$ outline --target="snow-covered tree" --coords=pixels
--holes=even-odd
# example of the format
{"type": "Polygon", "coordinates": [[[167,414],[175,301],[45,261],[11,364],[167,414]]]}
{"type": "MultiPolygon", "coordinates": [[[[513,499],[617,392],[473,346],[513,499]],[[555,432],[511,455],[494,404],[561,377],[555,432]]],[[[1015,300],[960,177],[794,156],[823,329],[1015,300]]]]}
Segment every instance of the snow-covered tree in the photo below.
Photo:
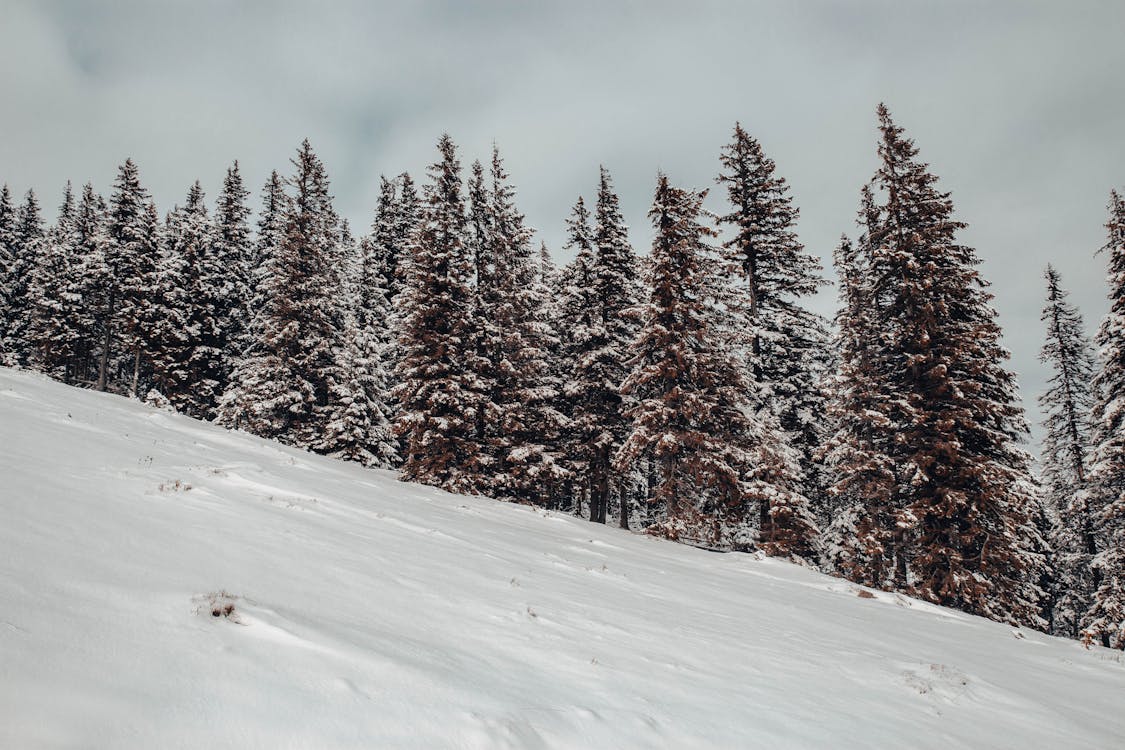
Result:
{"type": "Polygon", "coordinates": [[[32,317],[31,278],[42,254],[46,252],[47,241],[39,204],[34,192],[29,190],[22,205],[17,210],[11,231],[9,245],[11,258],[6,281],[7,313],[4,330],[0,334],[1,362],[9,366],[27,365],[32,351],[29,333],[32,317]]]}
{"type": "Polygon", "coordinates": [[[230,258],[219,255],[215,244],[216,228],[209,217],[201,184],[197,180],[190,189],[184,206],[170,213],[166,223],[166,252],[161,264],[159,294],[152,302],[157,309],[154,360],[154,381],[159,392],[179,411],[201,419],[213,418],[227,378],[224,325],[227,321],[227,286],[234,271],[228,265],[230,258]]]}
{"type": "Polygon", "coordinates": [[[650,213],[656,233],[651,256],[648,300],[644,307],[642,326],[633,347],[633,367],[620,390],[636,400],[627,411],[632,428],[615,459],[622,472],[646,456],[655,463],[656,475],[648,500],[658,507],[658,521],[652,531],[669,537],[711,546],[746,544],[745,519],[748,496],[756,492],[748,475],[755,462],[766,457],[747,450],[748,438],[756,437],[757,426],[748,411],[746,382],[742,367],[726,342],[730,300],[724,288],[718,254],[711,240],[717,233],[704,223],[703,194],[676,188],[661,173],[650,213]]]}
{"type": "Polygon", "coordinates": [[[476,492],[475,477],[479,476],[480,444],[476,437],[481,388],[465,365],[475,355],[471,324],[473,299],[471,258],[465,235],[466,224],[460,165],[452,139],[446,134],[438,141],[440,159],[428,169],[431,182],[426,186],[417,235],[408,267],[407,284],[396,300],[401,307],[402,323],[399,335],[400,359],[395,370],[398,382],[393,391],[398,409],[393,427],[403,446],[402,478],[458,492],[476,492]]]}
{"type": "MultiPolygon", "coordinates": [[[[822,386],[828,356],[827,321],[805,307],[805,302],[824,282],[819,261],[805,250],[794,230],[799,211],[793,204],[787,182],[777,174],[774,162],[765,155],[759,143],[736,123],[732,140],[722,151],[718,182],[726,188],[729,210],[719,221],[731,230],[731,238],[722,244],[737,294],[736,301],[741,321],[738,343],[744,352],[751,388],[751,407],[758,412],[769,410],[785,431],[785,439],[800,451],[801,488],[809,498],[821,496],[823,488],[816,454],[822,444],[825,406],[822,386]]],[[[763,524],[768,517],[769,507],[761,508],[763,524]]]]}
{"type": "Polygon", "coordinates": [[[1095,554],[1093,562],[1095,588],[1092,605],[1082,618],[1082,634],[1087,641],[1125,650],[1125,399],[1121,398],[1125,391],[1125,198],[1114,190],[1111,194],[1107,244],[1103,249],[1109,257],[1110,310],[1103,321],[1096,339],[1101,351],[1101,365],[1094,382],[1096,398],[1094,411],[1093,454],[1089,472],[1085,514],[1094,519],[1095,554]]]}
{"type": "Polygon", "coordinates": [[[871,235],[871,269],[880,333],[876,386],[892,399],[886,416],[895,437],[890,449],[896,473],[895,505],[908,513],[896,522],[911,532],[910,545],[895,552],[908,561],[908,590],[930,601],[996,619],[1043,627],[1040,581],[1045,567],[1044,544],[1031,520],[1038,505],[1029,471],[1030,457],[1017,446],[1027,432],[1014,376],[1002,366],[1008,355],[999,342],[1001,334],[975,251],[957,242],[956,233],[965,226],[954,218],[949,194],[937,190],[936,179],[917,158],[918,150],[880,104],[880,167],[872,183],[881,197],[878,229],[871,235]]]}
{"type": "Polygon", "coordinates": [[[338,359],[333,350],[339,336],[339,287],[340,239],[339,219],[332,207],[325,167],[305,139],[292,163],[296,172],[289,182],[293,194],[282,198],[267,189],[267,199],[276,201],[280,220],[276,246],[262,247],[262,274],[259,296],[263,304],[254,324],[255,339],[248,354],[236,366],[227,393],[223,396],[220,417],[223,423],[306,448],[321,444],[331,387],[344,376],[335,371],[338,359]]]}
{"type": "Polygon", "coordinates": [[[547,291],[539,278],[538,257],[531,243],[531,234],[515,204],[515,189],[510,183],[497,148],[492,149],[487,230],[484,245],[488,262],[478,282],[479,319],[484,325],[485,335],[480,354],[485,363],[485,378],[491,385],[490,414],[485,426],[486,446],[494,458],[489,485],[495,494],[544,505],[566,473],[553,449],[565,421],[555,407],[559,385],[551,376],[549,357],[554,338],[547,317],[547,291]]]}
{"type": "Polygon", "coordinates": [[[913,517],[900,505],[895,489],[897,475],[891,448],[894,438],[890,413],[893,396],[883,383],[883,335],[873,280],[872,241],[879,232],[879,215],[870,186],[863,186],[859,222],[863,230],[856,245],[843,237],[835,252],[835,263],[840,282],[840,307],[837,317],[839,362],[837,374],[833,382],[830,414],[835,432],[827,444],[826,462],[834,480],[828,489],[835,511],[824,541],[826,561],[829,567],[857,583],[885,588],[906,586],[907,559],[904,538],[913,517]]]}
{"type": "Polygon", "coordinates": [[[154,323],[152,292],[159,282],[159,258],[158,225],[155,208],[146,190],[141,186],[137,166],[129,158],[119,169],[109,207],[105,260],[107,269],[103,316],[106,326],[102,347],[98,386],[99,390],[106,390],[111,377],[120,374],[129,393],[138,394],[142,369],[147,366],[146,353],[151,345],[154,323]],[[109,372],[114,365],[120,365],[118,372],[109,372]]]}
{"type": "Polygon", "coordinates": [[[255,254],[249,224],[250,208],[245,204],[250,192],[245,189],[237,160],[227,169],[215,209],[212,253],[224,273],[214,279],[217,310],[216,344],[222,350],[222,368],[218,391],[223,392],[235,364],[250,344],[251,307],[255,254]]]}
{"type": "Polygon", "coordinates": [[[565,326],[576,326],[569,331],[568,350],[572,368],[564,387],[572,419],[572,458],[585,472],[579,483],[581,495],[588,499],[590,521],[605,523],[616,496],[619,526],[628,527],[630,494],[627,479],[636,467],[628,463],[615,468],[614,459],[630,430],[630,421],[625,413],[629,403],[619,390],[630,370],[631,348],[638,330],[637,312],[640,294],[637,263],[609,172],[601,166],[592,230],[584,204],[577,206],[570,222],[571,245],[584,259],[575,267],[568,296],[565,326]]]}
{"type": "Polygon", "coordinates": [[[76,261],[77,235],[75,230],[76,208],[71,184],[67,182],[56,223],[49,232],[31,270],[28,293],[29,317],[27,334],[29,350],[29,365],[60,380],[69,381],[80,334],[75,326],[76,310],[81,301],[72,285],[74,281],[73,265],[76,261]]]}
{"type": "Polygon", "coordinates": [[[1076,638],[1079,633],[1079,619],[1092,603],[1091,559],[1096,552],[1094,537],[1095,519],[1090,516],[1084,491],[1088,473],[1088,453],[1091,441],[1090,418],[1094,403],[1092,386],[1095,370],[1095,357],[1079,311],[1068,301],[1057,271],[1049,265],[1046,270],[1047,302],[1041,318],[1046,325],[1046,340],[1039,359],[1052,370],[1048,390],[1039,396],[1039,404],[1044,414],[1041,462],[1046,504],[1053,524],[1052,545],[1055,573],[1051,619],[1052,633],[1076,638]]]}

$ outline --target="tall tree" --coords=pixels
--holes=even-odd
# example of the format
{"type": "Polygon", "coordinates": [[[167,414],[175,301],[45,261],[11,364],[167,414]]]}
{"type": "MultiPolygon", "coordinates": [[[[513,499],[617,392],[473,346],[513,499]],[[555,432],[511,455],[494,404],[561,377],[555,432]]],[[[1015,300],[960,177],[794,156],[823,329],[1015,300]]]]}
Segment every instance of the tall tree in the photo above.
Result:
{"type": "Polygon", "coordinates": [[[1094,532],[1096,520],[1091,517],[1084,492],[1089,472],[1090,417],[1094,404],[1092,385],[1095,372],[1095,358],[1079,312],[1067,299],[1067,292],[1062,289],[1058,272],[1049,265],[1046,270],[1047,300],[1041,319],[1046,324],[1047,334],[1039,359],[1052,370],[1048,390],[1039,396],[1039,404],[1045,416],[1041,463],[1047,506],[1054,523],[1051,546],[1054,553],[1056,577],[1052,589],[1051,628],[1053,633],[1075,638],[1079,633],[1079,619],[1091,605],[1094,585],[1090,562],[1096,551],[1094,532]]]}
{"type": "Polygon", "coordinates": [[[46,236],[38,200],[33,191],[29,190],[15,217],[10,243],[11,258],[7,281],[7,297],[8,313],[0,349],[3,353],[3,363],[10,366],[22,366],[28,364],[31,348],[29,333],[32,318],[31,279],[34,269],[46,247],[46,236]]]}
{"type": "MultiPolygon", "coordinates": [[[[217,311],[216,344],[222,352],[222,365],[217,390],[223,392],[235,364],[250,343],[251,303],[255,262],[249,222],[250,208],[245,204],[250,192],[244,187],[238,163],[236,160],[226,172],[215,210],[212,253],[223,273],[215,279],[217,311]]],[[[209,408],[213,411],[215,402],[211,400],[209,408]]]]}
{"type": "Polygon", "coordinates": [[[908,511],[914,536],[908,554],[900,533],[900,559],[907,560],[909,589],[923,599],[999,620],[1044,626],[1040,613],[1043,593],[1037,585],[1044,571],[1043,543],[1031,520],[1037,504],[1029,470],[1030,457],[1017,446],[1027,433],[1014,376],[1002,366],[1008,354],[1000,345],[1001,333],[974,250],[955,241],[964,224],[954,219],[952,202],[917,156],[917,148],[892,121],[887,109],[879,105],[880,165],[872,184],[886,201],[879,207],[879,227],[871,239],[874,292],[882,335],[877,384],[892,400],[888,415],[895,438],[890,449],[896,472],[896,505],[908,511]]]}
{"type": "Polygon", "coordinates": [[[234,271],[229,265],[230,258],[220,255],[216,246],[216,228],[209,217],[202,188],[197,180],[190,189],[184,206],[172,212],[166,222],[167,250],[161,268],[162,283],[158,286],[163,295],[157,303],[154,367],[158,388],[176,409],[200,419],[213,419],[227,379],[224,325],[227,321],[227,286],[234,271]]]}
{"type": "MultiPolygon", "coordinates": [[[[740,338],[752,387],[751,407],[758,411],[769,410],[781,425],[789,441],[801,451],[802,490],[810,497],[819,497],[823,490],[816,454],[822,444],[825,406],[821,381],[825,375],[828,347],[826,321],[805,307],[804,301],[824,285],[819,261],[804,249],[794,230],[798,214],[785,179],[777,174],[775,163],[765,155],[758,141],[736,123],[732,140],[722,151],[718,182],[726,187],[729,210],[719,221],[731,229],[731,238],[723,244],[732,280],[739,292],[737,301],[742,322],[740,338]]],[[[762,523],[768,523],[769,507],[762,507],[762,523]]]]}
{"type": "Polygon", "coordinates": [[[159,282],[159,250],[155,210],[147,191],[141,186],[138,169],[130,158],[119,169],[109,209],[108,226],[108,242],[106,247],[107,283],[111,284],[105,296],[103,316],[107,322],[104,332],[98,386],[99,390],[105,390],[108,386],[115,355],[120,352],[127,355],[121,363],[121,375],[128,379],[128,391],[135,395],[139,391],[142,371],[153,333],[154,319],[151,292],[159,282]]]}
{"type": "Polygon", "coordinates": [[[581,351],[575,351],[574,370],[566,387],[575,406],[589,490],[589,517],[591,521],[605,523],[615,494],[617,499],[619,525],[627,526],[629,518],[627,477],[634,467],[616,470],[613,460],[630,430],[630,420],[625,414],[630,405],[619,389],[630,371],[631,347],[638,331],[637,311],[640,293],[636,255],[628,240],[627,230],[608,170],[601,166],[592,233],[593,263],[590,269],[592,285],[592,316],[582,333],[581,351]]]}
{"type": "Polygon", "coordinates": [[[335,387],[346,376],[338,371],[339,361],[335,348],[341,335],[340,293],[341,235],[339,218],[332,207],[326,170],[306,139],[292,162],[295,172],[289,183],[293,193],[282,202],[282,228],[275,247],[268,247],[261,293],[264,303],[256,328],[257,338],[249,354],[237,366],[221,408],[221,419],[225,423],[298,446],[321,449],[326,422],[331,418],[335,387]]]}
{"type": "Polygon", "coordinates": [[[894,397],[883,382],[884,333],[873,278],[875,263],[872,251],[874,239],[880,232],[880,218],[870,186],[863,186],[859,222],[863,230],[855,246],[843,237],[834,255],[841,288],[841,305],[837,316],[839,363],[832,390],[831,415],[836,432],[829,441],[826,460],[835,481],[828,489],[836,511],[825,538],[826,561],[831,568],[860,584],[886,588],[906,586],[906,560],[905,533],[914,519],[900,503],[895,490],[897,475],[892,450],[894,434],[890,413],[894,397]]]}
{"type": "Polygon", "coordinates": [[[657,475],[649,500],[660,508],[660,519],[653,530],[669,537],[707,545],[727,545],[740,543],[747,497],[751,492],[749,470],[758,458],[746,449],[747,437],[757,430],[746,403],[746,382],[741,367],[725,342],[729,299],[724,290],[711,238],[717,233],[702,221],[704,194],[677,189],[661,173],[650,213],[656,233],[651,256],[650,295],[644,310],[643,324],[634,346],[633,368],[622,386],[622,392],[637,399],[627,412],[633,427],[616,458],[621,471],[648,455],[656,463],[657,475]]]}
{"type": "Polygon", "coordinates": [[[29,313],[28,331],[29,361],[33,367],[56,378],[69,381],[72,377],[70,371],[78,344],[80,333],[75,327],[76,309],[81,301],[73,287],[74,277],[72,266],[76,261],[77,250],[76,209],[72,188],[68,181],[56,222],[49,232],[31,270],[28,295],[29,313]]]}
{"type": "Polygon", "coordinates": [[[1110,310],[1104,319],[1097,335],[1097,342],[1101,349],[1101,365],[1094,382],[1096,397],[1094,413],[1094,447],[1088,482],[1087,512],[1095,521],[1093,563],[1096,587],[1092,605],[1082,618],[1083,635],[1087,640],[1118,649],[1125,649],[1125,401],[1120,397],[1125,391],[1125,198],[1114,190],[1111,194],[1107,244],[1103,248],[1109,255],[1110,310]]]}
{"type": "Polygon", "coordinates": [[[96,382],[102,361],[101,348],[106,340],[105,331],[109,324],[107,296],[115,286],[110,278],[106,257],[107,239],[106,217],[107,209],[104,199],[95,193],[92,184],[87,183],[83,188],[75,219],[76,257],[71,266],[72,278],[70,286],[79,303],[72,309],[76,317],[72,325],[77,332],[75,379],[80,383],[96,382]]]}
{"type": "Polygon", "coordinates": [[[548,361],[553,338],[547,317],[547,291],[539,279],[538,258],[531,242],[531,234],[515,204],[515,189],[511,184],[497,148],[492,153],[488,235],[485,245],[489,248],[487,269],[478,282],[482,319],[493,336],[487,336],[482,351],[489,380],[493,385],[491,399],[495,422],[485,426],[488,450],[495,457],[490,484],[496,494],[545,505],[566,473],[553,449],[565,421],[555,407],[559,384],[552,378],[548,361]]]}
{"type": "Polygon", "coordinates": [[[418,233],[410,261],[407,285],[399,295],[403,318],[399,339],[401,356],[396,371],[398,382],[393,391],[398,407],[394,428],[403,445],[402,478],[458,492],[476,492],[474,481],[481,456],[476,434],[481,387],[465,367],[474,347],[470,321],[472,310],[472,260],[465,240],[466,216],[461,190],[461,168],[452,139],[445,133],[438,142],[439,160],[429,168],[430,182],[426,187],[418,233]]]}

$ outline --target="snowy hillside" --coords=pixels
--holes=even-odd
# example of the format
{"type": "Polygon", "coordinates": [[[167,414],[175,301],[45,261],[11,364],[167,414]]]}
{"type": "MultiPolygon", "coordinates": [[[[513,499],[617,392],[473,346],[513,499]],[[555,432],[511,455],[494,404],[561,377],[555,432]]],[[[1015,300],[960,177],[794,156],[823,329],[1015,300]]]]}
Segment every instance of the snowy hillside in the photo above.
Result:
{"type": "Polygon", "coordinates": [[[546,512],[397,483],[392,475],[314,456],[106,395],[75,390],[32,375],[0,371],[0,748],[618,748],[884,748],[1117,748],[1125,746],[1125,665],[1120,652],[1095,649],[881,593],[871,598],[853,585],[774,560],[709,553],[546,512]]]}

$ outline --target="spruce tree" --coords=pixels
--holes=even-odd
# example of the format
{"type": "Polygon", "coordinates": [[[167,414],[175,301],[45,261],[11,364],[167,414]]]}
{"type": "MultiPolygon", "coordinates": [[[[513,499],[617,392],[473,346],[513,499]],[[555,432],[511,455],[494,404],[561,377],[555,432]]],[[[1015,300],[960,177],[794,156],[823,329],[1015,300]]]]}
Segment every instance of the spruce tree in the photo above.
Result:
{"type": "Polygon", "coordinates": [[[1094,520],[1094,547],[1096,551],[1093,561],[1095,588],[1092,605],[1082,618],[1082,633],[1087,642],[1095,642],[1111,648],[1125,649],[1125,401],[1120,397],[1125,391],[1125,199],[1116,190],[1111,193],[1107,243],[1103,249],[1109,256],[1110,309],[1103,321],[1096,340],[1101,350],[1101,365],[1094,382],[1095,392],[1093,455],[1089,471],[1087,507],[1084,512],[1094,520]]]}
{"type": "Polygon", "coordinates": [[[167,248],[161,269],[160,295],[153,303],[157,311],[154,353],[154,379],[159,390],[177,410],[200,419],[213,419],[226,379],[226,355],[223,328],[228,310],[226,288],[231,270],[227,258],[220,255],[215,245],[216,229],[208,214],[202,188],[197,180],[189,191],[184,207],[173,211],[166,222],[167,248]]]}
{"type": "MultiPolygon", "coordinates": [[[[217,307],[217,344],[222,352],[222,371],[217,389],[221,393],[226,389],[229,376],[234,366],[250,343],[250,328],[253,275],[255,267],[254,252],[249,224],[250,208],[245,204],[250,192],[244,187],[237,160],[226,172],[215,210],[212,252],[222,273],[214,278],[217,307]]],[[[209,406],[213,412],[214,401],[209,406]]]]}
{"type": "Polygon", "coordinates": [[[874,285],[872,243],[880,230],[879,215],[870,186],[863,186],[859,222],[863,230],[855,246],[843,237],[834,256],[841,287],[841,305],[837,316],[839,364],[833,384],[830,414],[835,431],[827,446],[826,462],[834,478],[829,490],[835,512],[825,539],[826,561],[830,568],[858,583],[883,588],[906,585],[906,551],[903,542],[905,532],[914,519],[900,503],[895,491],[897,474],[892,453],[894,434],[890,414],[893,398],[883,381],[883,334],[874,285]]]}
{"type": "MultiPolygon", "coordinates": [[[[828,323],[803,305],[824,283],[819,262],[799,242],[794,229],[798,214],[785,179],[777,175],[774,162],[764,155],[760,144],[736,123],[732,141],[722,150],[719,183],[725,186],[730,209],[720,220],[733,234],[723,245],[735,288],[742,326],[740,336],[752,389],[751,403],[756,412],[770,411],[784,430],[786,439],[800,451],[801,489],[810,497],[820,497],[823,488],[816,456],[822,442],[825,407],[821,382],[825,375],[828,343],[824,335],[828,323]]],[[[761,521],[768,524],[769,508],[763,505],[761,521]]]]}
{"type": "Polygon", "coordinates": [[[220,419],[226,424],[302,447],[323,449],[324,428],[333,415],[332,404],[344,375],[337,371],[339,356],[334,350],[340,337],[339,278],[341,236],[338,217],[332,207],[325,168],[306,139],[292,162],[295,172],[289,183],[293,193],[282,202],[282,228],[276,246],[267,248],[260,296],[264,304],[255,327],[257,337],[249,354],[238,363],[220,409],[220,419]]]}
{"type": "Polygon", "coordinates": [[[31,353],[31,343],[29,333],[32,318],[31,277],[40,257],[46,250],[46,236],[38,201],[33,191],[29,189],[23,203],[17,211],[12,231],[10,264],[7,282],[7,297],[8,313],[0,349],[3,353],[2,363],[11,366],[27,366],[31,353]]]}
{"type": "Polygon", "coordinates": [[[31,270],[29,285],[29,320],[28,327],[29,361],[32,367],[57,379],[69,381],[80,333],[75,326],[75,309],[81,302],[72,285],[74,278],[72,267],[77,259],[76,207],[71,185],[68,181],[56,223],[51,229],[31,270]]]}
{"type": "Polygon", "coordinates": [[[147,365],[146,352],[151,346],[155,320],[151,293],[159,282],[159,244],[157,240],[158,225],[155,210],[147,192],[141,185],[137,166],[129,158],[119,169],[109,208],[106,251],[107,285],[102,315],[106,322],[101,350],[98,388],[105,391],[114,375],[120,375],[128,392],[136,395],[140,389],[142,370],[147,365]]]}
{"type": "Polygon", "coordinates": [[[565,473],[553,449],[565,421],[555,407],[559,384],[551,376],[548,357],[554,340],[547,316],[547,291],[539,279],[537,256],[531,242],[531,234],[514,202],[515,191],[510,183],[498,150],[494,147],[491,162],[491,184],[487,241],[489,263],[477,285],[481,306],[480,314],[486,331],[482,352],[487,380],[492,384],[491,401],[494,422],[486,423],[487,450],[495,457],[490,482],[494,494],[545,505],[565,473]]]}
{"type": "Polygon", "coordinates": [[[105,316],[107,310],[106,297],[112,286],[106,261],[106,204],[95,192],[91,183],[86,183],[77,210],[74,229],[76,242],[75,259],[71,266],[72,275],[70,287],[78,302],[71,311],[76,315],[72,325],[77,334],[75,357],[75,379],[80,383],[95,383],[98,377],[101,347],[105,340],[105,332],[108,322],[105,316]]]}
{"type": "Polygon", "coordinates": [[[601,166],[594,216],[592,282],[593,322],[584,332],[585,341],[567,387],[575,403],[588,476],[590,521],[605,523],[616,494],[619,525],[627,525],[630,513],[627,479],[634,466],[622,471],[615,470],[613,460],[630,429],[630,419],[624,415],[629,405],[619,389],[630,370],[631,348],[638,330],[636,315],[640,295],[637,262],[609,173],[601,166]]]}
{"type": "Polygon", "coordinates": [[[0,189],[0,362],[3,357],[3,332],[6,330],[10,313],[10,292],[12,281],[12,268],[15,259],[14,234],[16,219],[16,212],[11,199],[11,195],[8,185],[4,184],[0,189]]]}
{"type": "Polygon", "coordinates": [[[727,295],[723,292],[716,249],[710,243],[716,232],[703,222],[703,194],[677,189],[661,173],[650,213],[656,233],[651,256],[649,299],[644,309],[642,326],[633,347],[633,368],[620,390],[636,400],[626,413],[632,421],[629,435],[615,458],[621,472],[648,456],[655,462],[657,475],[648,500],[659,508],[655,533],[708,546],[726,546],[740,542],[748,495],[753,491],[747,478],[757,457],[744,448],[755,427],[747,407],[745,378],[725,339],[727,295]]]}
{"type": "Polygon", "coordinates": [[[1095,520],[1088,512],[1085,489],[1089,471],[1090,417],[1094,404],[1092,385],[1095,371],[1095,358],[1079,312],[1068,300],[1056,270],[1049,265],[1046,270],[1047,302],[1041,318],[1046,325],[1047,336],[1039,359],[1052,370],[1048,390],[1039,396],[1040,408],[1044,414],[1041,462],[1046,504],[1053,522],[1052,547],[1056,574],[1053,589],[1051,615],[1051,633],[1077,638],[1080,619],[1092,602],[1093,586],[1091,560],[1096,551],[1094,535],[1095,520]]]}
{"type": "Polygon", "coordinates": [[[899,561],[906,561],[909,591],[926,600],[1000,620],[1043,626],[1039,582],[1044,570],[1044,545],[1031,520],[1036,507],[1027,454],[1017,446],[1027,433],[1013,375],[1002,366],[1008,354],[1000,345],[1000,331],[975,251],[955,241],[964,224],[954,219],[952,201],[917,157],[918,151],[880,104],[880,167],[872,183],[886,201],[879,208],[879,227],[871,238],[872,268],[881,336],[876,386],[891,398],[887,416],[895,437],[889,451],[896,473],[895,504],[907,512],[897,528],[899,561]],[[908,551],[905,535],[914,531],[908,551]]]}
{"type": "MultiPolygon", "coordinates": [[[[603,457],[610,443],[598,444],[602,432],[598,408],[601,404],[605,384],[587,376],[596,364],[595,342],[605,339],[602,317],[595,290],[595,252],[589,212],[580,196],[567,220],[568,236],[566,247],[575,257],[562,273],[556,327],[561,336],[560,357],[563,385],[560,403],[562,412],[569,419],[564,438],[564,450],[566,465],[578,497],[572,498],[580,515],[592,491],[605,493],[608,485],[608,465],[603,457]]],[[[590,519],[597,520],[596,513],[590,519]]]]}
{"type": "Polygon", "coordinates": [[[393,392],[398,408],[394,428],[403,445],[402,478],[458,492],[473,492],[481,456],[476,434],[481,388],[465,365],[475,353],[471,327],[472,299],[472,260],[465,238],[466,220],[461,181],[461,168],[452,139],[446,134],[438,141],[439,160],[428,169],[431,181],[425,188],[418,233],[409,264],[407,284],[398,297],[403,319],[399,335],[400,359],[395,370],[398,382],[393,392]]]}

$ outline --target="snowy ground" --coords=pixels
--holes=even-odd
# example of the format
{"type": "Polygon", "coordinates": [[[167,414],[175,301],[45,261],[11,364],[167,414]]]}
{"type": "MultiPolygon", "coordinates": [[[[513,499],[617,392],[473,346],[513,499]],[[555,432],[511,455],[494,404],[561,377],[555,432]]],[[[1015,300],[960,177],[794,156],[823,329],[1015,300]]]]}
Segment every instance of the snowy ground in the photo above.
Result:
{"type": "Polygon", "coordinates": [[[778,561],[709,553],[546,512],[397,483],[392,475],[318,457],[106,395],[74,389],[0,368],[0,748],[1125,748],[1125,665],[1119,652],[1094,649],[882,593],[866,599],[855,586],[778,561]]]}

